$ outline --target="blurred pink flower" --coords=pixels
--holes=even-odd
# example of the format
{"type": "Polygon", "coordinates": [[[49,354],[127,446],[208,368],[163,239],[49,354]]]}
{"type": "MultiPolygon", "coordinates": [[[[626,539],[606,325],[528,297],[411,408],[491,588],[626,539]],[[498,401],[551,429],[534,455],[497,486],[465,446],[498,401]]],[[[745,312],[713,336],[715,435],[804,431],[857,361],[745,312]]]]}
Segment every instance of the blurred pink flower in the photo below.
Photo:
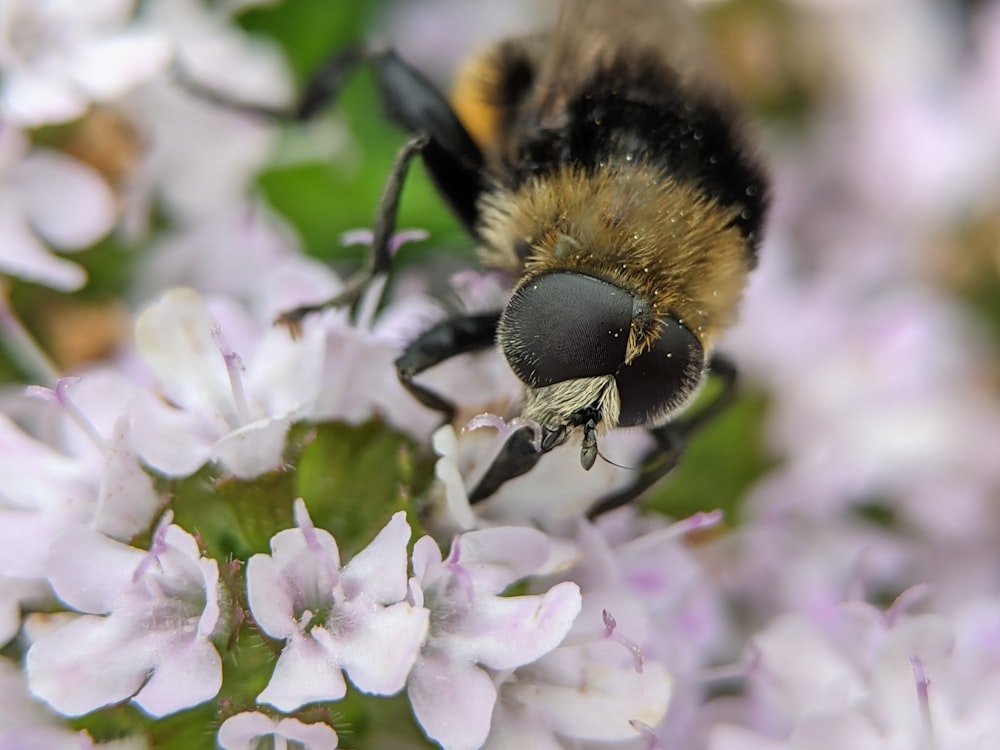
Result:
{"type": "MultiPolygon", "coordinates": [[[[251,180],[267,164],[280,135],[273,123],[202,100],[183,88],[173,76],[162,75],[132,92],[120,104],[146,143],[141,169],[129,192],[128,229],[136,236],[145,236],[156,207],[186,228],[225,214],[244,202],[251,180]]],[[[235,11],[231,3],[204,3],[197,0],[172,0],[145,3],[140,23],[168,39],[175,51],[174,60],[190,77],[220,93],[244,101],[279,106],[291,99],[291,78],[278,49],[261,35],[249,35],[237,28],[228,14],[235,11]]]]}
{"type": "Polygon", "coordinates": [[[30,149],[24,133],[0,121],[0,235],[5,239],[0,246],[0,272],[66,291],[80,288],[86,282],[86,274],[78,265],[54,255],[47,245],[63,251],[81,250],[93,245],[113,228],[117,215],[112,191],[95,170],[59,152],[41,148],[30,149]]]}
{"type": "Polygon", "coordinates": [[[208,701],[216,695],[222,683],[222,661],[212,641],[220,624],[220,597],[217,562],[201,556],[196,539],[178,526],[169,525],[169,514],[154,533],[149,552],[135,549],[84,527],[64,534],[53,543],[48,575],[57,596],[73,609],[86,613],[35,641],[26,655],[26,667],[31,690],[58,711],[71,717],[129,699],[156,718],[208,701]]]}
{"type": "Polygon", "coordinates": [[[95,0],[83,3],[37,2],[33,0],[5,0],[0,9],[0,113],[11,124],[28,127],[65,122],[81,116],[93,101],[106,101],[119,97],[130,88],[161,71],[169,61],[170,47],[163,35],[131,25],[134,8],[134,0],[95,0]]]}
{"type": "Polygon", "coordinates": [[[949,616],[937,614],[911,615],[891,610],[883,615],[867,605],[846,605],[835,628],[817,626],[796,615],[782,615],[754,639],[754,664],[749,673],[753,711],[749,729],[722,725],[712,732],[710,750],[802,750],[819,747],[831,750],[909,750],[922,747],[957,748],[995,747],[1000,743],[1000,718],[995,709],[1000,696],[1000,602],[991,599],[972,601],[949,616]]]}

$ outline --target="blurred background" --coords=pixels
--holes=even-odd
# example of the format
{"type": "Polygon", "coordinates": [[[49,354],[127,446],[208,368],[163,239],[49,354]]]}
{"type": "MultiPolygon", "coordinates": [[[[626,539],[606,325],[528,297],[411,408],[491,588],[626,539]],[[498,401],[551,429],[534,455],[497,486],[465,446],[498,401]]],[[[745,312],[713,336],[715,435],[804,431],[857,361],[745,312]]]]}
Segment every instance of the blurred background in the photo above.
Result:
{"type": "MultiPolygon", "coordinates": [[[[773,177],[772,212],[758,267],[746,292],[741,317],[722,345],[741,370],[741,395],[737,404],[694,441],[677,472],[645,497],[646,505],[674,518],[721,507],[732,532],[698,549],[727,607],[725,629],[736,634],[711,659],[734,659],[749,635],[783,612],[796,611],[820,617],[848,597],[886,605],[909,586],[930,582],[929,607],[946,612],[970,599],[1000,595],[1000,359],[1000,3],[996,0],[703,0],[693,5],[773,177]]],[[[17,418],[23,385],[47,378],[16,324],[20,320],[63,374],[111,360],[128,371],[134,317],[167,288],[179,283],[248,300],[263,259],[298,251],[345,273],[357,268],[366,251],[342,245],[343,232],[370,226],[386,174],[404,137],[384,121],[367,71],[350,80],[337,106],[311,123],[278,127],[195,100],[176,86],[170,63],[226,95],[270,106],[288,102],[329,54],[359,39],[387,42],[446,90],[463,58],[491,40],[544,26],[555,10],[547,0],[241,1],[178,0],[104,3],[143,33],[165,35],[175,56],[137,86],[114,93],[124,71],[105,65],[86,70],[89,86],[108,93],[49,117],[42,110],[56,100],[15,91],[13,73],[56,38],[29,0],[0,0],[0,267],[9,307],[3,311],[2,406],[17,418]],[[52,155],[89,166],[88,177],[53,179],[52,155]]],[[[446,297],[453,272],[476,265],[475,248],[440,202],[418,164],[404,192],[398,227],[424,229],[429,236],[400,252],[389,299],[406,299],[428,288],[446,297]]],[[[406,456],[414,465],[382,477],[381,468],[399,463],[401,437],[390,425],[373,423],[328,433],[330,454],[308,471],[350,498],[394,494],[402,471],[419,491],[431,485],[434,458],[425,443],[406,456]]],[[[326,508],[331,525],[346,510],[326,508]]],[[[666,734],[687,737],[683,722],[666,734]]]]}

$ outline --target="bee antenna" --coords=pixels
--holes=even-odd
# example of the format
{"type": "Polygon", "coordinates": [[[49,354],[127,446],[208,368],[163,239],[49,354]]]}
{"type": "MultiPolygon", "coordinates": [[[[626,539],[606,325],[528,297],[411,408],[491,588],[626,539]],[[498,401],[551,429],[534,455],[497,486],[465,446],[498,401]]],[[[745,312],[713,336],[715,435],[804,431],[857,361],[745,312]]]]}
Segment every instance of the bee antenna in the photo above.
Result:
{"type": "Polygon", "coordinates": [[[637,467],[631,467],[622,465],[614,462],[609,459],[601,453],[598,448],[597,455],[602,461],[617,468],[620,468],[625,470],[634,471],[638,470],[637,467]]]}

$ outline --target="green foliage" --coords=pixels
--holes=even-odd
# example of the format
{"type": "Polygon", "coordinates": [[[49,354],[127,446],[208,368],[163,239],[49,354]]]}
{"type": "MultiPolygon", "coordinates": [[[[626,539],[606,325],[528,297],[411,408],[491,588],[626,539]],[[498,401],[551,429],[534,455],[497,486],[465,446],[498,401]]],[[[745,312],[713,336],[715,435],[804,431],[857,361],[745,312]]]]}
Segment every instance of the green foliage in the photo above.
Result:
{"type": "MultiPolygon", "coordinates": [[[[415,446],[406,438],[388,428],[382,421],[374,420],[358,426],[335,423],[320,425],[299,425],[293,428],[289,443],[289,468],[248,481],[218,478],[213,470],[207,468],[169,487],[176,522],[198,536],[208,555],[218,560],[248,559],[252,554],[269,552],[269,539],[278,531],[293,527],[292,501],[303,497],[315,525],[334,534],[345,560],[369,543],[396,510],[412,511],[409,499],[424,493],[434,472],[431,460],[413,461],[415,446]]],[[[407,514],[411,524],[417,521],[414,513],[407,514]]]]}
{"type": "MultiPolygon", "coordinates": [[[[352,140],[352,158],[363,164],[363,169],[347,169],[324,163],[297,164],[269,169],[261,176],[259,185],[269,203],[297,229],[309,254],[329,258],[355,257],[353,250],[343,251],[339,246],[339,236],[344,230],[371,226],[382,187],[405,135],[385,121],[370,72],[362,69],[348,81],[328,117],[343,119],[352,140]]],[[[346,46],[365,40],[381,4],[356,2],[332,3],[327,0],[288,0],[283,3],[246,14],[240,21],[248,31],[265,34],[280,42],[301,85],[320,67],[323,61],[346,46]]],[[[400,208],[398,226],[427,228],[436,240],[443,234],[454,238],[460,233],[456,223],[434,192],[421,165],[413,165],[400,208]]]]}
{"type": "Polygon", "coordinates": [[[411,527],[417,522],[416,514],[412,512],[411,498],[421,495],[429,485],[434,472],[431,461],[413,462],[415,445],[374,419],[362,425],[329,424],[321,427],[311,436],[296,466],[296,494],[304,499],[316,525],[330,531],[337,540],[343,556],[351,555],[367,544],[396,511],[407,510],[411,527]]]}
{"type": "Polygon", "coordinates": [[[739,520],[740,506],[746,491],[775,463],[763,447],[763,430],[768,406],[767,401],[760,393],[743,393],[737,402],[727,409],[692,440],[674,472],[646,496],[645,506],[675,518],[683,518],[696,512],[720,509],[725,512],[727,522],[732,525],[739,520]]]}

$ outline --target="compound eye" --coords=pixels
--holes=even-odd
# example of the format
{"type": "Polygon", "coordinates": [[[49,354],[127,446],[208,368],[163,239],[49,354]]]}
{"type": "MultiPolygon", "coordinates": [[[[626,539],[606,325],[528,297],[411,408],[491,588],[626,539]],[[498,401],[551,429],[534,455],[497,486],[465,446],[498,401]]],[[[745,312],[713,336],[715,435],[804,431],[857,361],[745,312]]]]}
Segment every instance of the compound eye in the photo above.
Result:
{"type": "Polygon", "coordinates": [[[554,272],[537,277],[517,290],[505,307],[498,327],[498,341],[512,369],[522,382],[534,388],[568,380],[614,374],[624,361],[633,311],[633,296],[617,286],[590,276],[571,272],[554,272]]]}
{"type": "Polygon", "coordinates": [[[621,407],[618,426],[646,426],[660,423],[672,412],[681,407],[694,392],[702,380],[705,362],[704,353],[699,341],[687,327],[672,319],[666,319],[662,324],[661,334],[652,347],[619,371],[616,377],[621,407]]]}

